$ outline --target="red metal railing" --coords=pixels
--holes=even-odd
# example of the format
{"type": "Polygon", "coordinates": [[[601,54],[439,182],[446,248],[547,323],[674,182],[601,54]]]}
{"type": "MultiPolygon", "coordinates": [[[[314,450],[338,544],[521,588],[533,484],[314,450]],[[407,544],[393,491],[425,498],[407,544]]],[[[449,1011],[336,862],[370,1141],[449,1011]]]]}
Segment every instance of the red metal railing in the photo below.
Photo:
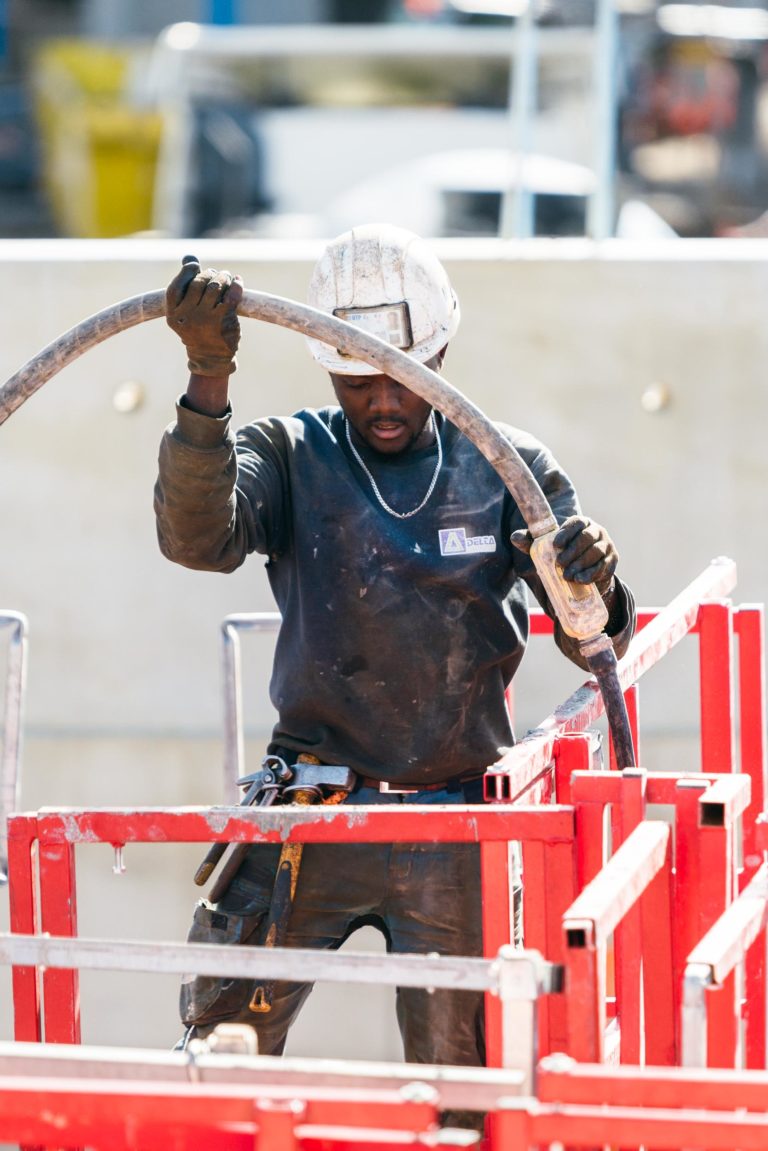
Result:
{"type": "MultiPolygon", "coordinates": [[[[525,945],[566,969],[565,993],[550,992],[540,1000],[539,1052],[563,1051],[589,1064],[615,1059],[636,1069],[644,1062],[668,1067],[682,1062],[683,978],[691,963],[711,962],[725,995],[708,997],[709,1065],[740,1060],[747,1067],[765,1067],[765,916],[757,910],[768,831],[760,819],[766,799],[764,638],[761,606],[734,607],[722,599],[736,583],[733,563],[717,560],[665,609],[640,613],[640,630],[619,670],[638,747],[642,739],[639,708],[640,679],[689,634],[699,638],[701,769],[682,772],[594,771],[598,740],[592,727],[603,711],[597,688],[590,680],[488,771],[485,807],[331,808],[303,811],[226,808],[50,811],[14,816],[9,825],[12,931],[70,937],[77,935],[75,847],[91,843],[166,842],[400,842],[477,841],[481,843],[485,954],[490,957],[511,940],[509,842],[523,844],[525,945]],[[740,988],[735,974],[741,964],[752,999],[740,1052],[740,988]],[[669,817],[663,822],[648,820],[648,805],[663,805],[669,817]]],[[[616,1103],[614,1131],[606,1135],[595,1091],[568,1105],[574,1126],[559,1127],[573,1147],[601,1143],[672,1147],[679,1145],[722,1146],[719,1121],[699,1121],[680,1111],[666,1121],[643,1104],[644,1138],[623,1126],[635,1104],[616,1103]]],[[[16,1038],[65,1044],[80,1041],[78,978],[75,970],[14,967],[16,1038]]],[[[539,1099],[499,1117],[490,1146],[523,1147],[553,1139],[558,1105],[538,1089],[539,1099]]],[[[502,1035],[498,1001],[487,999],[489,1065],[502,1062],[502,1035]]],[[[765,1126],[747,1115],[732,1146],[757,1146],[751,1133],[765,1126]]],[[[551,628],[545,617],[535,616],[532,630],[541,635],[551,628]]]]}

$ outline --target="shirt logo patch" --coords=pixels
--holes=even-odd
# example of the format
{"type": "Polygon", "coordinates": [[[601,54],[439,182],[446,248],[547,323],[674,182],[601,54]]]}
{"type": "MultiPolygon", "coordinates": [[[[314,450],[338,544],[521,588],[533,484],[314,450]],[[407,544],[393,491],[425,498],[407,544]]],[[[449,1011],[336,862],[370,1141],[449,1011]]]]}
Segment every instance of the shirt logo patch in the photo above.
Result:
{"type": "Polygon", "coordinates": [[[496,551],[496,541],[494,535],[484,535],[472,537],[467,537],[465,528],[439,529],[440,552],[444,556],[448,556],[481,553],[492,553],[496,551]]]}

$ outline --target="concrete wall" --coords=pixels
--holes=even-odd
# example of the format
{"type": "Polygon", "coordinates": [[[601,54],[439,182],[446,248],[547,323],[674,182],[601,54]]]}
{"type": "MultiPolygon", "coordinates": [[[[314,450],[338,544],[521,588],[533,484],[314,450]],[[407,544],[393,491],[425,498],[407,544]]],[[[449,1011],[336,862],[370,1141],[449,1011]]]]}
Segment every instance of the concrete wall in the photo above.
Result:
{"type": "MultiPolygon", "coordinates": [[[[445,240],[437,245],[462,300],[463,323],[446,360],[445,376],[491,415],[530,429],[548,444],[572,475],[589,515],[610,526],[622,555],[621,569],[643,605],[664,604],[721,553],[737,559],[740,574],[735,603],[765,599],[768,369],[765,310],[768,291],[765,243],[673,242],[655,249],[539,241],[527,245],[445,240]],[[649,412],[647,392],[669,396],[666,408],[649,412]]],[[[31,631],[21,806],[215,804],[221,796],[221,695],[218,628],[226,613],[273,608],[259,558],[230,577],[188,572],[163,560],[155,544],[152,499],[157,443],[185,381],[183,350],[161,321],[120,334],[62,371],[0,428],[0,607],[27,613],[31,631]],[[115,407],[127,385],[138,385],[144,401],[128,413],[115,407]]],[[[0,379],[6,378],[57,334],[117,300],[165,285],[190,241],[51,242],[0,241],[4,275],[0,379]]],[[[81,931],[82,935],[182,939],[197,891],[191,883],[199,848],[127,847],[127,874],[114,877],[107,846],[79,849],[81,931]]],[[[246,320],[233,398],[238,421],[329,401],[330,387],[297,335],[246,320]]],[[[84,1037],[92,1042],[169,1046],[177,1036],[175,979],[90,974],[84,980],[84,1037]]],[[[290,1042],[293,1053],[398,1058],[391,995],[363,990],[338,994],[318,988],[290,1042]]],[[[695,641],[689,642],[643,683],[643,765],[653,769],[683,762],[696,769],[695,641]]],[[[227,241],[194,243],[202,262],[237,269],[248,286],[301,300],[318,247],[227,241]]],[[[521,672],[518,709],[520,733],[541,719],[583,678],[547,642],[536,641],[521,672]]],[[[271,644],[255,640],[245,643],[249,768],[258,762],[272,720],[266,692],[271,644]]],[[[380,945],[369,932],[352,945],[366,950],[380,945]]],[[[6,994],[1,1032],[11,1033],[6,994]]]]}

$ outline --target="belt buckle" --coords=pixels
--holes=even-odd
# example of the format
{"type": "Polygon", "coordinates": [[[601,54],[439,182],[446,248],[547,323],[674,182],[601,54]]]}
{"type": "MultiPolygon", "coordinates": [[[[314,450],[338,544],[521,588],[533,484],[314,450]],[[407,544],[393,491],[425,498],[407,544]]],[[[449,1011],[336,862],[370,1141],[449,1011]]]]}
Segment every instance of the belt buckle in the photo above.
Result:
{"type": "Polygon", "coordinates": [[[388,781],[380,781],[379,786],[380,793],[401,795],[399,794],[414,794],[421,790],[417,787],[408,787],[400,788],[392,786],[388,781]]]}

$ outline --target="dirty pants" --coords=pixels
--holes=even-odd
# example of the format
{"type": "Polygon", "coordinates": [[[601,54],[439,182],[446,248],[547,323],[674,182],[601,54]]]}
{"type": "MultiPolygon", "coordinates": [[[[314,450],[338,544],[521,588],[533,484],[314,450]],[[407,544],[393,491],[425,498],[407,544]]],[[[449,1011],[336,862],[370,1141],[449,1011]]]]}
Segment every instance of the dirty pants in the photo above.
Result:
{"type": "MultiPolygon", "coordinates": [[[[479,846],[471,843],[419,844],[305,844],[285,946],[336,950],[359,925],[372,923],[384,932],[390,953],[482,955],[482,939],[479,846]]],[[[407,1061],[476,1066],[485,1063],[483,1000],[481,992],[398,988],[396,994],[397,1017],[407,1061]]],[[[312,988],[312,983],[276,982],[271,1012],[254,1014],[249,1008],[256,981],[187,976],[182,983],[180,1007],[183,1022],[204,1037],[220,1022],[244,1022],[256,1029],[260,1055],[281,1055],[289,1028],[312,988]]],[[[201,900],[196,909],[188,941],[260,945],[280,850],[278,845],[254,845],[224,897],[214,907],[201,900]]],[[[363,786],[348,796],[348,804],[461,804],[482,802],[477,780],[463,789],[426,791],[403,795],[384,794],[363,786]]]]}

